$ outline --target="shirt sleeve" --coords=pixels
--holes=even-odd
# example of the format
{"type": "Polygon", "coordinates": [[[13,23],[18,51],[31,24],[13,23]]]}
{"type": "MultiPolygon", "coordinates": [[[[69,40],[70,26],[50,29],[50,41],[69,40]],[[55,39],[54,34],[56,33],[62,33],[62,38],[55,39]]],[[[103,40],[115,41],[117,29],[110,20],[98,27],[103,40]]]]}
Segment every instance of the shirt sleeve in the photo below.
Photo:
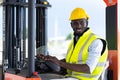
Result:
{"type": "Polygon", "coordinates": [[[88,58],[86,62],[86,63],[89,67],[90,69],[91,74],[92,73],[96,66],[98,62],[100,56],[103,48],[103,44],[101,40],[99,39],[97,39],[93,41],[90,45],[88,51],[88,58]]]}

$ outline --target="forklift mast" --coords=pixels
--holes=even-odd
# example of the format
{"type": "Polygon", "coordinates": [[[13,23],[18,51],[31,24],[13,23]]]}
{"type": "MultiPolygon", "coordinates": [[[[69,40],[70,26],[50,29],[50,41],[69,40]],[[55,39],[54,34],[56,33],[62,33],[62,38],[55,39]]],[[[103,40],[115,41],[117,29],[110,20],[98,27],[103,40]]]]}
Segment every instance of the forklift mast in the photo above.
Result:
{"type": "MultiPolygon", "coordinates": [[[[26,76],[24,73],[24,76],[31,77],[35,71],[34,66],[35,66],[34,62],[35,58],[35,49],[42,46],[46,46],[47,39],[46,30],[46,9],[51,6],[47,0],[11,0],[3,0],[3,4],[2,2],[3,8],[3,19],[4,23],[3,30],[3,72],[2,80],[6,80],[5,75],[6,77],[5,73],[9,73],[17,75],[18,74],[26,67],[26,59],[27,59],[28,63],[27,67],[28,66],[32,66],[30,67],[28,67],[27,74],[26,76]],[[26,52],[26,41],[27,35],[28,37],[28,52],[26,52]],[[26,25],[28,22],[28,30],[27,29],[26,25]],[[28,54],[28,59],[26,56],[26,54],[28,54]],[[28,15],[28,18],[25,16],[28,15]],[[35,47],[35,43],[36,41],[36,45],[35,47]],[[27,33],[27,31],[28,32],[28,36],[27,33]],[[28,13],[27,11],[28,9],[28,13]]],[[[46,52],[46,49],[45,50],[46,52]]]]}

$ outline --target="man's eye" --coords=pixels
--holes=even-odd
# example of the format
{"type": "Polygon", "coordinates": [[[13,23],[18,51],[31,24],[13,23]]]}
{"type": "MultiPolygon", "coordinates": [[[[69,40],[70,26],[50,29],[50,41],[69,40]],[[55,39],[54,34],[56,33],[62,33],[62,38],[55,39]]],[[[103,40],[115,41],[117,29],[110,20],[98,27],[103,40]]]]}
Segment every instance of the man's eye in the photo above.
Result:
{"type": "Polygon", "coordinates": [[[83,24],[85,22],[83,21],[79,21],[80,24],[83,24]]]}
{"type": "Polygon", "coordinates": [[[78,22],[74,22],[73,25],[77,26],[79,23],[78,22]]]}

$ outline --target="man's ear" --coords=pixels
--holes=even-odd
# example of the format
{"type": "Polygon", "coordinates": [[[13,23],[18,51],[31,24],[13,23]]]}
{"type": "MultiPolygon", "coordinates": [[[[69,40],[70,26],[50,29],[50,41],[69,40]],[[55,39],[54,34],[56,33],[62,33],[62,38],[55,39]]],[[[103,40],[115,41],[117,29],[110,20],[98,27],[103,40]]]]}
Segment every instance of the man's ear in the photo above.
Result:
{"type": "Polygon", "coordinates": [[[70,24],[73,29],[72,23],[71,21],[70,24]]]}

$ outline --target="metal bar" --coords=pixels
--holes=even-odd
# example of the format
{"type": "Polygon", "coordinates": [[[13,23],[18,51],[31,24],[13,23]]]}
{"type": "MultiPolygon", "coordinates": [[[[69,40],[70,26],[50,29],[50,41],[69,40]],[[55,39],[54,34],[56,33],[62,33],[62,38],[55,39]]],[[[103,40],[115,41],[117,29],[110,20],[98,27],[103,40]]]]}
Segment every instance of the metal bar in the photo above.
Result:
{"type": "Polygon", "coordinates": [[[9,10],[6,17],[9,16],[8,23],[9,21],[8,27],[7,25],[8,29],[8,35],[7,39],[8,37],[7,41],[8,47],[7,45],[7,50],[8,58],[9,68],[12,68],[13,66],[13,62],[12,64],[13,60],[13,58],[12,47],[13,49],[12,44],[12,31],[13,25],[12,16],[13,18],[12,13],[12,7],[11,6],[7,9],[9,10]]]}
{"type": "Polygon", "coordinates": [[[40,50],[39,51],[38,53],[45,53],[43,54],[47,55],[47,32],[46,19],[46,10],[49,4],[43,4],[43,2],[39,0],[37,0],[36,3],[36,48],[40,50]],[[40,6],[37,6],[38,5],[40,6]]]}
{"type": "MultiPolygon", "coordinates": [[[[21,59],[22,67],[24,67],[26,54],[26,11],[25,7],[22,7],[21,9],[22,13],[21,14],[22,18],[21,18],[22,32],[22,39],[21,43],[22,41],[22,46],[20,47],[22,47],[21,51],[22,49],[21,59]]],[[[22,2],[25,2],[25,0],[22,0],[22,2]]]]}
{"type": "MultiPolygon", "coordinates": [[[[24,7],[28,7],[28,3],[26,2],[22,3],[24,2],[20,3],[22,2],[4,2],[0,4],[0,5],[7,6],[5,5],[10,5],[19,6],[17,5],[24,7]]],[[[51,7],[51,5],[47,4],[48,5],[40,4],[36,4],[35,7],[51,7]]]]}
{"type": "Polygon", "coordinates": [[[29,0],[28,5],[28,67],[29,65],[28,70],[28,77],[31,77],[33,73],[35,70],[35,62],[34,58],[35,54],[35,28],[36,30],[35,21],[35,2],[34,1],[36,0],[29,0]]]}
{"type": "MultiPolygon", "coordinates": [[[[11,22],[10,26],[11,32],[10,38],[11,36],[11,55],[12,57],[11,58],[12,62],[11,60],[12,68],[16,67],[15,66],[15,62],[14,64],[15,57],[14,48],[15,45],[14,40],[15,42],[14,33],[14,29],[15,27],[14,22],[15,24],[14,15],[14,6],[11,6],[11,17],[10,21],[11,19],[10,24],[11,22]]],[[[8,54],[9,54],[9,53],[8,52],[8,54]]]]}
{"type": "MultiPolygon", "coordinates": [[[[17,6],[16,7],[16,55],[15,53],[16,57],[16,68],[15,66],[16,70],[19,70],[20,68],[20,59],[21,55],[20,57],[21,51],[21,23],[20,25],[21,21],[21,9],[19,5],[17,6]]],[[[18,1],[19,3],[19,0],[18,1]]]]}

